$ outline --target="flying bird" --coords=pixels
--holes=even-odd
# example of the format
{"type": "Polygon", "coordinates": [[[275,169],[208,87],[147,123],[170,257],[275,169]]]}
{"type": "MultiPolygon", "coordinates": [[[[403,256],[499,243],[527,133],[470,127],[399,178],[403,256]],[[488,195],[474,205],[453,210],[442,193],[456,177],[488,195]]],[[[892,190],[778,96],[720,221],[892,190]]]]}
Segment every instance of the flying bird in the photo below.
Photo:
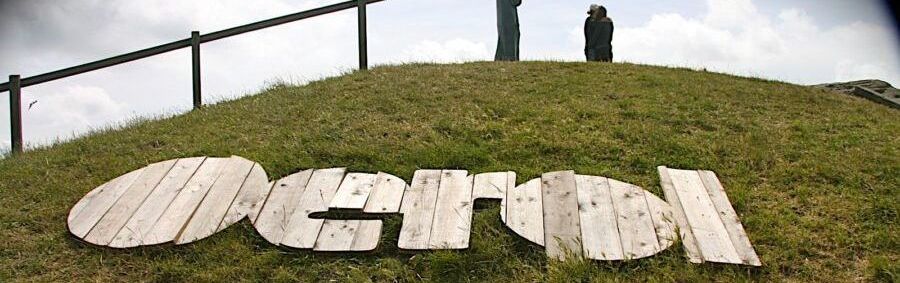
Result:
{"type": "Polygon", "coordinates": [[[31,102],[28,105],[28,110],[30,110],[33,106],[34,105],[39,101],[35,100],[31,102]]]}

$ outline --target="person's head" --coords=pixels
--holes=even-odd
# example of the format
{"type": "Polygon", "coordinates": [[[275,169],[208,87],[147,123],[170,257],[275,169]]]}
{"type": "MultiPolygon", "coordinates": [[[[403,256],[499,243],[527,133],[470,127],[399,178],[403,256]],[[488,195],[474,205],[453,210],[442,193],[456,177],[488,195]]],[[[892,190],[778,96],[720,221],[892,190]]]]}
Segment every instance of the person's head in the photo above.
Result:
{"type": "Polygon", "coordinates": [[[596,12],[596,16],[595,17],[599,19],[607,18],[607,9],[603,6],[599,6],[596,12]]]}

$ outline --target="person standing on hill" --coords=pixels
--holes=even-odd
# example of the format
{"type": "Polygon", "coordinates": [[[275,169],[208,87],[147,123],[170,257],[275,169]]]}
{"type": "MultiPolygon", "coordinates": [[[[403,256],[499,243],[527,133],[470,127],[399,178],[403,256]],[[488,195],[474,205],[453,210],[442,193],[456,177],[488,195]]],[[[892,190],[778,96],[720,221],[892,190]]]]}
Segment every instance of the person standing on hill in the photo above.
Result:
{"type": "Polygon", "coordinates": [[[584,29],[585,35],[585,55],[588,61],[594,61],[611,62],[613,57],[611,41],[613,36],[614,26],[612,20],[607,15],[607,11],[605,7],[593,4],[588,12],[589,16],[585,21],[585,25],[584,29]]]}
{"type": "Polygon", "coordinates": [[[519,61],[519,42],[520,34],[517,7],[521,5],[522,0],[497,0],[498,43],[495,58],[496,61],[519,61]]]}

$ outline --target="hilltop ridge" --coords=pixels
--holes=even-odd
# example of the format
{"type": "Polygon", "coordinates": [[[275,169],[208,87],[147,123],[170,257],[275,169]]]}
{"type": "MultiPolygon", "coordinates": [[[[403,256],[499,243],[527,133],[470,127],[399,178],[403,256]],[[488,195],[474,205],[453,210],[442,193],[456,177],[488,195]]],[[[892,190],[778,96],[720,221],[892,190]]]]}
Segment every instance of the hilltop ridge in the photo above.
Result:
{"type": "Polygon", "coordinates": [[[210,106],[183,115],[133,124],[120,129],[100,132],[0,161],[0,281],[314,281],[596,281],[818,281],[897,280],[900,242],[898,212],[900,179],[899,112],[860,98],[811,87],[705,72],[627,64],[535,62],[501,63],[481,62],[449,65],[423,64],[378,67],[300,86],[274,85],[259,94],[210,106]],[[571,169],[583,174],[609,177],[635,184],[661,197],[656,166],[713,170],[718,174],[764,266],[760,268],[689,264],[678,245],[646,260],[621,263],[548,261],[543,250],[501,227],[497,203],[477,203],[469,250],[405,253],[396,248],[400,217],[386,219],[380,247],[372,253],[332,255],[305,252],[269,246],[245,221],[207,239],[185,246],[160,246],[121,251],[99,248],[79,241],[66,230],[66,213],[85,193],[111,179],[157,161],[203,155],[224,157],[238,155],[259,163],[273,180],[306,168],[346,167],[354,172],[390,172],[407,181],[419,168],[461,168],[473,173],[514,170],[520,183],[546,172],[571,169]]]}

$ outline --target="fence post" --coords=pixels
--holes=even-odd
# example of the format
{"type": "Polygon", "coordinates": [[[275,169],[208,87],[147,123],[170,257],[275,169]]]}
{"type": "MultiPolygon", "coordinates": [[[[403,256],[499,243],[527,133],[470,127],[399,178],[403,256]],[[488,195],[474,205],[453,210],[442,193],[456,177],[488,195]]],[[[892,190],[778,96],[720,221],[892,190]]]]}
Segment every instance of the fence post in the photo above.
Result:
{"type": "Polygon", "coordinates": [[[9,82],[10,104],[11,141],[11,149],[13,154],[19,154],[23,152],[23,139],[22,130],[21,107],[21,90],[20,75],[9,75],[9,82]]]}
{"type": "Polygon", "coordinates": [[[202,106],[201,87],[200,54],[200,35],[199,31],[192,31],[191,34],[192,58],[192,65],[193,87],[193,103],[194,109],[198,109],[202,106]]]}
{"type": "Polygon", "coordinates": [[[366,10],[367,0],[358,0],[358,25],[359,47],[359,64],[361,70],[368,70],[367,57],[367,47],[366,14],[366,10]]]}

